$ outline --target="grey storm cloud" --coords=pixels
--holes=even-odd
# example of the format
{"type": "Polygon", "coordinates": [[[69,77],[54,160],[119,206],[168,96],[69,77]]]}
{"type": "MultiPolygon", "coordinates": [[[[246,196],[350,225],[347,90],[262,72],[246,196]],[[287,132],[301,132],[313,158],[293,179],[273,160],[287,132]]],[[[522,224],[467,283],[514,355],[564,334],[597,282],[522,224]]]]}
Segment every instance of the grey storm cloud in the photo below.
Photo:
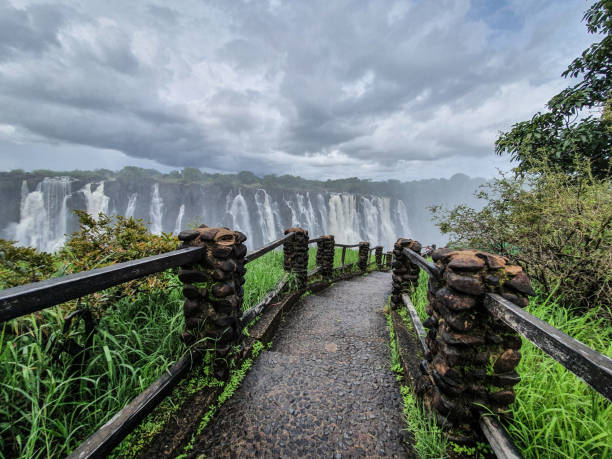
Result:
{"type": "Polygon", "coordinates": [[[478,159],[490,154],[496,133],[531,114],[564,84],[558,74],[589,41],[578,20],[588,4],[532,2],[513,0],[494,6],[480,1],[337,1],[151,2],[95,1],[47,3],[14,0],[0,9],[0,140],[75,145],[111,150],[171,166],[193,166],[225,171],[285,172],[290,165],[307,175],[338,165],[351,165],[353,175],[385,173],[409,161],[432,162],[455,157],[478,159]]]}

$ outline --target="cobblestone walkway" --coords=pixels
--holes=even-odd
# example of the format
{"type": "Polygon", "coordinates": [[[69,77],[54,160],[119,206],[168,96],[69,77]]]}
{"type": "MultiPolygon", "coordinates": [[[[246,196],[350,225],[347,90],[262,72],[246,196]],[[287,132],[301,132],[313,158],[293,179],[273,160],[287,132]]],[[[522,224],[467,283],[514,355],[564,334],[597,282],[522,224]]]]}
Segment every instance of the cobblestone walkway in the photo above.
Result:
{"type": "Polygon", "coordinates": [[[246,456],[277,457],[413,457],[402,417],[399,389],[389,363],[388,332],[382,311],[391,287],[390,274],[375,272],[366,276],[340,282],[319,294],[306,297],[297,303],[276,334],[272,348],[260,356],[233,397],[228,400],[196,441],[191,457],[242,457],[246,456]]]}

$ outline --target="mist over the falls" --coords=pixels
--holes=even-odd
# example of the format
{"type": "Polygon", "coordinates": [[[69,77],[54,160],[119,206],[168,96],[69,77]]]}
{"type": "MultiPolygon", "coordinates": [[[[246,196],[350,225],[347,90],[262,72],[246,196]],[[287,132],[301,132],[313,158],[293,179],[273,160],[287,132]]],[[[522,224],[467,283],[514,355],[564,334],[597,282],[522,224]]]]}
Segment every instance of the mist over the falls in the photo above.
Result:
{"type": "Polygon", "coordinates": [[[359,193],[286,189],[275,187],[265,188],[256,184],[241,185],[221,183],[177,183],[151,180],[124,180],[118,179],[96,180],[66,176],[45,176],[35,173],[0,173],[0,196],[4,204],[0,212],[0,237],[45,251],[55,251],[65,243],[67,235],[79,228],[73,209],[82,209],[95,216],[100,213],[144,219],[152,233],[174,233],[203,223],[209,226],[225,226],[242,231],[248,236],[247,246],[256,248],[281,236],[285,228],[298,226],[307,229],[311,237],[333,233],[337,242],[350,243],[365,241],[390,249],[398,237],[410,237],[425,243],[445,244],[446,240],[432,224],[427,206],[440,204],[448,205],[475,201],[471,195],[481,180],[458,175],[448,180],[428,180],[403,183],[403,196],[387,196],[359,193]]]}

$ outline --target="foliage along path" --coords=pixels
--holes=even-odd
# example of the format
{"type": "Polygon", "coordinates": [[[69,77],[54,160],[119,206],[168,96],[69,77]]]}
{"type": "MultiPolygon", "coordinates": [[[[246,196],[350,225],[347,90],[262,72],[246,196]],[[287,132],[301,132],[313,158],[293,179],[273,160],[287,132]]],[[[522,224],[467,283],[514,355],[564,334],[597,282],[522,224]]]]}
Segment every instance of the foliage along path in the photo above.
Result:
{"type": "Polygon", "coordinates": [[[367,456],[404,457],[413,455],[405,430],[399,388],[389,362],[388,332],[382,310],[390,292],[390,274],[375,272],[366,276],[340,282],[319,294],[306,297],[296,304],[276,333],[272,348],[260,356],[233,397],[222,406],[215,417],[196,440],[189,457],[219,457],[268,456],[285,457],[308,456],[342,457],[367,456]]]}

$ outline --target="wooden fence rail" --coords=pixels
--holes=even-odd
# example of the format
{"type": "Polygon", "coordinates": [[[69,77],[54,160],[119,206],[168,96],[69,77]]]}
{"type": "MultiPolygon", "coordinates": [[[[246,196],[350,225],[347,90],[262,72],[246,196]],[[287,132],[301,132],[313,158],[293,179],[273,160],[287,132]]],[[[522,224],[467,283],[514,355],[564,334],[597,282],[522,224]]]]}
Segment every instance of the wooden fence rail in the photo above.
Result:
{"type": "Polygon", "coordinates": [[[295,233],[290,233],[285,236],[262,247],[253,251],[249,252],[245,257],[245,264],[254,260],[262,256],[285,243],[286,242],[291,240],[295,237],[295,233]]]}
{"type": "Polygon", "coordinates": [[[535,345],[560,363],[567,369],[575,374],[610,401],[612,401],[612,359],[590,348],[581,342],[573,338],[536,317],[499,295],[490,293],[486,295],[485,306],[492,316],[502,321],[507,325],[522,335],[535,345]]]}
{"type": "Polygon", "coordinates": [[[161,254],[82,272],[2,290],[0,290],[0,323],[28,314],[74,299],[132,280],[169,269],[200,261],[204,255],[204,250],[198,246],[194,248],[185,248],[161,254]]]}

